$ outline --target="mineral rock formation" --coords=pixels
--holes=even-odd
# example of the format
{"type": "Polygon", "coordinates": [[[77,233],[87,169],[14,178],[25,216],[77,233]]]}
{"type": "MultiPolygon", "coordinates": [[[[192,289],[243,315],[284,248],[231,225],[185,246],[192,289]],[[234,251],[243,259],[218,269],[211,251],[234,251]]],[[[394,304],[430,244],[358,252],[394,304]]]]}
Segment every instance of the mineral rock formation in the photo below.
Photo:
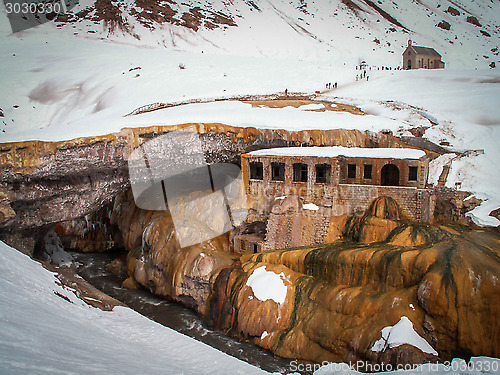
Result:
{"type": "Polygon", "coordinates": [[[87,252],[99,252],[108,250],[114,248],[123,248],[121,233],[118,232],[116,226],[110,225],[110,219],[112,211],[112,206],[108,205],[95,212],[85,215],[84,217],[56,224],[54,229],[61,240],[64,249],[69,250],[87,252]]]}
{"type": "Polygon", "coordinates": [[[117,222],[124,237],[125,247],[130,250],[127,261],[129,276],[125,284],[133,286],[137,283],[157,294],[172,298],[194,308],[203,315],[208,323],[230,334],[250,340],[280,356],[316,362],[329,361],[366,361],[393,365],[450,359],[457,356],[485,355],[500,356],[500,282],[500,255],[498,233],[440,226],[415,225],[404,221],[397,205],[391,198],[383,197],[375,200],[364,215],[343,218],[345,239],[331,244],[302,248],[270,251],[257,254],[240,256],[229,252],[228,236],[220,236],[209,241],[182,249],[178,245],[172,220],[168,213],[141,210],[135,207],[130,192],[115,202],[112,221],[117,222]]]}
{"type": "Polygon", "coordinates": [[[381,199],[373,203],[365,216],[347,228],[347,233],[357,233],[362,240],[372,244],[364,245],[351,241],[306,248],[272,251],[240,258],[243,263],[223,270],[215,281],[208,319],[210,323],[241,337],[250,338],[257,344],[280,356],[315,361],[353,361],[362,360],[398,364],[450,359],[456,356],[485,355],[500,356],[500,282],[500,253],[498,234],[460,229],[461,233],[449,227],[437,227],[399,223],[390,219],[401,215],[390,199],[381,199]],[[248,284],[252,274],[262,267],[279,276],[286,291],[286,298],[280,302],[258,297],[248,284]],[[411,327],[426,345],[418,347],[411,345],[411,341],[380,345],[385,327],[395,327],[401,319],[411,321],[411,327]],[[388,232],[384,228],[381,232],[380,220],[394,222],[394,229],[385,242],[371,243],[374,238],[380,238],[388,232]]]}
{"type": "MultiPolygon", "coordinates": [[[[125,280],[125,286],[134,286],[136,282],[156,294],[174,299],[202,313],[205,313],[205,304],[211,290],[212,279],[220,269],[231,265],[236,259],[235,255],[229,253],[229,239],[227,234],[219,236],[199,244],[184,248],[180,248],[171,214],[167,211],[148,211],[137,208],[130,191],[116,200],[112,220],[117,223],[123,235],[125,248],[129,250],[127,264],[129,279],[125,280]]],[[[212,231],[205,223],[192,221],[190,226],[195,236],[197,231],[212,231]]],[[[211,207],[204,206],[196,208],[201,212],[210,211],[211,207]]],[[[216,226],[218,223],[210,223],[216,226]]]]}

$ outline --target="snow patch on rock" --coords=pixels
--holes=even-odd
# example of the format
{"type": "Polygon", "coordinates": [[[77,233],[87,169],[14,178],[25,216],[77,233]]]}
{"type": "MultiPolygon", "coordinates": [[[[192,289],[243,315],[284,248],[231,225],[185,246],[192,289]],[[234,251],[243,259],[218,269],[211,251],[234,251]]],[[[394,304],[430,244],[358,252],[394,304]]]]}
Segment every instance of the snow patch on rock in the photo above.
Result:
{"type": "Polygon", "coordinates": [[[275,272],[266,270],[266,266],[262,266],[254,270],[248,279],[246,283],[252,290],[256,298],[262,301],[265,301],[270,299],[279,304],[284,303],[287,293],[287,287],[284,282],[285,277],[284,273],[276,274],[275,272]]]}
{"type": "Polygon", "coordinates": [[[304,205],[303,204],[303,209],[316,211],[320,208],[318,206],[313,203],[309,203],[304,205]]]}
{"type": "Polygon", "coordinates": [[[382,337],[373,344],[371,351],[378,352],[384,351],[389,348],[393,348],[405,344],[411,345],[419,349],[423,352],[432,354],[437,356],[438,354],[426,340],[419,335],[413,328],[412,322],[405,316],[403,316],[398,323],[393,326],[389,326],[382,329],[382,337]]]}

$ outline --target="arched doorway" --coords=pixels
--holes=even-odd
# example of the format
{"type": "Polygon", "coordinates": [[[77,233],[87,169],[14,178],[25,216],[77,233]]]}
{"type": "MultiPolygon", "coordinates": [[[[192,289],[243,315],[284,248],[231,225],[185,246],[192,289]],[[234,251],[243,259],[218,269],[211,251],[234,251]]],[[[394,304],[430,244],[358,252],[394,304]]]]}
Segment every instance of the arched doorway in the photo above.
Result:
{"type": "Polygon", "coordinates": [[[412,69],[412,65],[411,60],[408,60],[407,69],[410,70],[412,69]]]}
{"type": "Polygon", "coordinates": [[[399,170],[397,166],[393,164],[387,164],[382,168],[381,173],[381,185],[386,186],[399,186],[399,170]]]}

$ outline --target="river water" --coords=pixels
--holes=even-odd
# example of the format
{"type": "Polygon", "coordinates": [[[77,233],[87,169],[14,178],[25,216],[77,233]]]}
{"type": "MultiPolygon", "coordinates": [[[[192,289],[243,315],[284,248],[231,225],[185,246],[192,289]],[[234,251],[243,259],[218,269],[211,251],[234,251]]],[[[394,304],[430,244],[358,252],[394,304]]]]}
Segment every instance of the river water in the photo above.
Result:
{"type": "Polygon", "coordinates": [[[136,290],[130,290],[121,286],[121,280],[112,274],[106,269],[106,265],[121,254],[116,252],[98,253],[86,253],[72,252],[71,255],[78,266],[77,270],[78,274],[95,287],[110,296],[124,303],[134,310],[158,323],[168,327],[211,346],[227,354],[247,362],[269,372],[278,372],[284,374],[292,373],[291,360],[276,357],[270,352],[247,342],[242,342],[226,335],[219,331],[213,330],[206,326],[196,313],[180,304],[154,295],[144,289],[136,290]]]}

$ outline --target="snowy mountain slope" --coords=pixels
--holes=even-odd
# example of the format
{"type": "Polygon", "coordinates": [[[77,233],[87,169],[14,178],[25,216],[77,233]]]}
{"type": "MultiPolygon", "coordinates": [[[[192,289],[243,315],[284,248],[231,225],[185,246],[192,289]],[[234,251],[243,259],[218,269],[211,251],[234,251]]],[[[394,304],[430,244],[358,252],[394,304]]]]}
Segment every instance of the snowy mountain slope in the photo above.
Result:
{"type": "MultiPolygon", "coordinates": [[[[473,216],[480,223],[497,226],[499,221],[487,215],[500,205],[498,162],[500,158],[500,108],[496,103],[500,94],[500,75],[497,69],[487,69],[492,62],[498,63],[500,2],[496,1],[374,1],[379,10],[362,0],[300,1],[184,1],[185,5],[169,1],[158,2],[175,10],[179,21],[189,9],[199,6],[204,17],[197,31],[178,22],[139,22],[132,9],[148,8],[147,1],[113,2],[129,27],[110,27],[110,21],[82,17],[44,24],[34,29],[12,34],[3,7],[0,18],[0,142],[34,139],[55,140],[109,133],[125,127],[188,122],[222,122],[232,125],[296,129],[329,128],[389,129],[403,135],[411,127],[431,126],[424,135],[434,142],[447,141],[457,150],[484,149],[485,154],[467,156],[453,161],[448,186],[460,185],[486,201],[473,216]],[[254,108],[239,102],[219,102],[178,107],[137,116],[123,117],[140,106],[152,103],[247,94],[281,93],[285,89],[309,93],[323,89],[328,81],[339,83],[339,89],[327,94],[327,98],[361,106],[370,115],[361,117],[347,114],[309,112],[299,109],[254,108]],[[443,56],[448,68],[442,71],[369,71],[370,81],[354,81],[357,73],[354,66],[362,59],[375,66],[397,66],[401,64],[401,52],[410,37],[417,44],[435,47],[443,56]],[[415,107],[439,121],[434,127],[415,107]],[[213,23],[219,11],[230,22],[213,23]],[[450,24],[450,31],[435,26],[443,20],[450,24]],[[480,27],[466,21],[469,16],[477,17],[480,27]],[[404,27],[385,18],[384,11],[404,27]]],[[[216,373],[251,372],[256,370],[121,308],[112,313],[104,313],[86,306],[55,285],[53,276],[22,255],[0,244],[0,329],[0,373],[71,373],[180,373],[203,373],[205,358],[212,358],[208,372],[216,373]],[[54,290],[69,297],[71,304],[55,295],[54,290]]],[[[95,3],[85,0],[72,13],[78,13],[95,3]]]]}
{"type": "Polygon", "coordinates": [[[25,255],[0,242],[0,331],[0,373],[5,374],[106,374],[242,374],[258,374],[266,372],[225,354],[204,344],[151,321],[128,308],[117,307],[111,312],[105,312],[87,305],[76,297],[71,291],[56,284],[55,276],[25,255]]]}
{"type": "Polygon", "coordinates": [[[79,37],[102,38],[144,46],[160,46],[176,50],[224,52],[234,54],[297,57],[305,59],[337,59],[352,64],[363,58],[371,64],[393,66],[401,65],[401,51],[411,38],[416,44],[434,47],[442,54],[447,66],[455,68],[486,67],[494,61],[497,65],[500,31],[500,4],[496,1],[477,1],[455,0],[424,1],[318,0],[251,0],[229,1],[225,0],[183,1],[141,0],[118,1],[104,0],[84,0],[68,13],[56,18],[55,26],[79,37]]]}

